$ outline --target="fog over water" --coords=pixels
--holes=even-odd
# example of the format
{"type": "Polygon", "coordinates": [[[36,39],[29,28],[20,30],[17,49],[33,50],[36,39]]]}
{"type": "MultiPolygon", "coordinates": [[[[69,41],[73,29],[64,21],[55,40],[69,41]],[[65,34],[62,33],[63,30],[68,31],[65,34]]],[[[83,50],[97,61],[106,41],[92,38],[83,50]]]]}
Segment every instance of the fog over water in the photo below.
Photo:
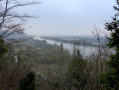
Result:
{"type": "MultiPolygon", "coordinates": [[[[72,54],[74,50],[74,48],[77,49],[81,50],[80,51],[83,56],[88,56],[96,51],[98,49],[95,47],[91,46],[77,45],[72,44],[68,43],[63,43],[63,47],[66,51],[67,50],[72,54]]],[[[55,44],[59,46],[61,45],[61,42],[56,41],[52,40],[42,39],[39,37],[34,37],[34,39],[42,40],[46,40],[47,43],[52,45],[56,45],[55,44]]]]}
{"type": "MultiPolygon", "coordinates": [[[[100,27],[100,30],[105,31],[106,31],[104,28],[105,20],[107,21],[111,20],[111,18],[115,13],[113,6],[117,4],[116,3],[114,0],[75,0],[42,0],[42,4],[36,7],[34,7],[26,8],[27,12],[29,10],[32,15],[33,13],[38,16],[40,16],[40,18],[38,18],[35,20],[30,21],[29,25],[33,27],[28,29],[27,28],[26,33],[30,35],[45,36],[79,36],[84,35],[89,36],[87,35],[92,35],[92,31],[94,31],[94,27],[95,25],[98,30],[100,27]]],[[[82,54],[83,55],[87,56],[94,52],[98,48],[91,46],[75,45],[75,48],[81,49],[80,50],[82,54]]],[[[71,44],[62,42],[64,43],[63,44],[64,49],[66,49],[70,51],[70,53],[73,53],[74,45],[70,43],[71,44]]],[[[61,45],[61,42],[56,41],[52,40],[46,40],[48,44],[54,45],[55,44],[59,46],[61,45]]],[[[39,36],[38,38],[40,39],[39,36]]]]}

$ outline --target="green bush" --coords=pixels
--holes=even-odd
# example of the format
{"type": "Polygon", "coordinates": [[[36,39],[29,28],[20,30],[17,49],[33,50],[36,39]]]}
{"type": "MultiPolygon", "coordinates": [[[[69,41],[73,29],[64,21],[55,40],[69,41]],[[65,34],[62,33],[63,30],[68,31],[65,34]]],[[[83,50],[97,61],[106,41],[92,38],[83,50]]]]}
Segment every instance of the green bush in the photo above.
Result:
{"type": "Polygon", "coordinates": [[[82,57],[79,50],[78,50],[76,55],[74,59],[72,60],[71,61],[69,67],[68,74],[71,81],[72,86],[78,88],[76,89],[81,89],[81,90],[85,88],[85,86],[87,83],[87,75],[86,71],[87,73],[86,68],[86,62],[82,57]]]}
{"type": "Polygon", "coordinates": [[[20,81],[20,85],[19,90],[35,90],[35,76],[34,72],[29,72],[25,78],[24,78],[20,81]]]}

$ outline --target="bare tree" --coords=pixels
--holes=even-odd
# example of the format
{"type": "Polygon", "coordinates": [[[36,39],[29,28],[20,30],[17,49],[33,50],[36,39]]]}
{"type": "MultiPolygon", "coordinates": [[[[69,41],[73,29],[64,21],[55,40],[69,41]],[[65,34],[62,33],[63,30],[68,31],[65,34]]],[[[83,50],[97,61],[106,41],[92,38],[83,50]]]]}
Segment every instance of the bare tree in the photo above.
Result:
{"type": "Polygon", "coordinates": [[[20,37],[19,36],[23,36],[24,32],[24,31],[26,28],[24,26],[27,20],[27,19],[31,18],[35,18],[35,17],[26,13],[24,13],[18,12],[19,9],[17,8],[33,5],[40,4],[42,3],[34,0],[30,1],[32,0],[0,0],[0,54],[6,52],[6,51],[10,52],[9,56],[10,55],[12,57],[16,55],[16,54],[20,52],[21,51],[17,52],[12,50],[13,51],[12,54],[10,49],[9,51],[9,45],[14,44],[14,46],[17,41],[17,43],[22,41],[25,39],[20,37]],[[17,38],[14,37],[18,36],[17,38]]]}
{"type": "Polygon", "coordinates": [[[22,26],[25,24],[26,20],[30,18],[34,18],[34,16],[31,16],[25,13],[21,15],[20,13],[16,12],[16,8],[27,6],[36,4],[40,4],[40,2],[34,1],[17,0],[16,0],[0,0],[0,34],[1,32],[0,37],[2,39],[4,39],[11,36],[15,34],[23,34],[23,31],[26,29],[22,26]]]}

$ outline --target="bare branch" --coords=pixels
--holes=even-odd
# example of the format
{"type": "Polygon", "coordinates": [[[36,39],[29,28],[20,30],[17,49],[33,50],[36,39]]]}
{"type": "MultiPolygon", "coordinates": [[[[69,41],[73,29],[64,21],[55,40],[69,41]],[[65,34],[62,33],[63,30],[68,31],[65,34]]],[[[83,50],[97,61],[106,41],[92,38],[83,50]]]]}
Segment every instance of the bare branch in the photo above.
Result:
{"type": "Polygon", "coordinates": [[[15,34],[23,34],[23,32],[25,29],[23,26],[28,18],[36,18],[33,16],[29,15],[25,13],[26,14],[21,15],[18,13],[14,11],[19,7],[22,7],[32,5],[41,4],[41,2],[33,1],[28,1],[26,2],[18,0],[0,0],[0,6],[1,4],[0,9],[0,31],[2,31],[1,38],[6,38],[11,36],[15,34]]]}
{"type": "Polygon", "coordinates": [[[5,17],[7,13],[8,4],[8,0],[7,0],[5,6],[5,10],[3,11],[5,11],[3,16],[2,21],[0,24],[0,30],[2,27],[3,22],[4,24],[5,17]]]}

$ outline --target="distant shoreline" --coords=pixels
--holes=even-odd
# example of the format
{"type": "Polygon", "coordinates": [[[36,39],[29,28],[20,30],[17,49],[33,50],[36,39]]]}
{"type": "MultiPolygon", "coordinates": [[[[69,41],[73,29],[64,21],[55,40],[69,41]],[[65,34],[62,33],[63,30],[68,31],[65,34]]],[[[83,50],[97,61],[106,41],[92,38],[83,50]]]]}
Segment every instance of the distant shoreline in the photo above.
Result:
{"type": "Polygon", "coordinates": [[[92,37],[84,37],[86,36],[81,37],[75,36],[77,37],[70,37],[67,36],[63,37],[39,37],[42,39],[52,40],[60,42],[72,44],[76,45],[80,45],[89,46],[98,47],[98,42],[97,44],[96,38],[92,37]]]}

